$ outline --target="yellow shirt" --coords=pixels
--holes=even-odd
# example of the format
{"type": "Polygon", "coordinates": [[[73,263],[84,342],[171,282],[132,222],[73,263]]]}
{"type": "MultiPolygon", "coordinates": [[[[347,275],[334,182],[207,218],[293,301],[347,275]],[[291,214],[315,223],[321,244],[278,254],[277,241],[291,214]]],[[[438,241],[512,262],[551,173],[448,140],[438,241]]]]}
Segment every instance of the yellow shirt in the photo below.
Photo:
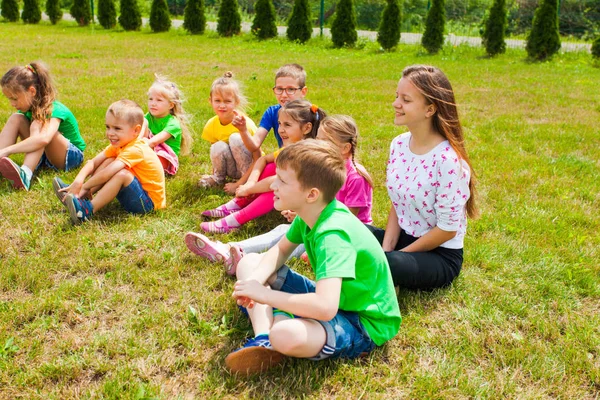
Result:
{"type": "Polygon", "coordinates": [[[114,158],[123,162],[128,170],[139,180],[142,187],[147,193],[154,203],[154,209],[166,208],[166,195],[164,171],[161,163],[155,152],[146,143],[139,139],[135,139],[124,147],[120,148],[116,148],[110,145],[103,151],[107,158],[114,158]]]}
{"type": "MultiPolygon", "coordinates": [[[[228,142],[229,137],[234,133],[240,132],[235,126],[234,127],[231,123],[227,125],[222,125],[217,115],[209,119],[203,130],[202,138],[213,144],[220,141],[228,142]]],[[[250,135],[254,135],[257,129],[256,125],[250,118],[246,116],[246,123],[247,129],[250,135]]]]}

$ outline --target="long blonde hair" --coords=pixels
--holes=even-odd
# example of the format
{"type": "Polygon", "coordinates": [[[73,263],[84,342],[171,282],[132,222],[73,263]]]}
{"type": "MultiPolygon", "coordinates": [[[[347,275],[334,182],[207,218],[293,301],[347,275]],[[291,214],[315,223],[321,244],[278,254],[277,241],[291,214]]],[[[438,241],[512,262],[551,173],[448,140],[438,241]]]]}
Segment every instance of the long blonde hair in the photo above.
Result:
{"type": "Polygon", "coordinates": [[[355,162],[356,155],[357,143],[359,134],[357,125],[352,117],[345,115],[333,115],[325,118],[321,123],[321,129],[329,141],[337,145],[349,143],[351,147],[351,160],[358,173],[364,178],[372,188],[374,185],[372,178],[363,166],[355,162]]]}
{"type": "Polygon", "coordinates": [[[155,80],[147,93],[156,92],[165,97],[173,106],[170,111],[170,114],[176,117],[179,121],[182,133],[181,148],[181,154],[186,156],[190,152],[193,140],[190,128],[189,127],[189,116],[185,111],[182,104],[184,100],[183,94],[174,82],[170,81],[166,76],[155,74],[155,80]]]}
{"type": "Polygon", "coordinates": [[[11,68],[2,78],[0,82],[1,87],[15,94],[27,91],[31,87],[36,88],[36,93],[33,99],[30,110],[32,114],[32,120],[39,121],[44,125],[50,118],[52,111],[52,104],[56,98],[57,92],[50,76],[48,67],[44,64],[40,62],[33,62],[25,66],[19,66],[11,68]]]}

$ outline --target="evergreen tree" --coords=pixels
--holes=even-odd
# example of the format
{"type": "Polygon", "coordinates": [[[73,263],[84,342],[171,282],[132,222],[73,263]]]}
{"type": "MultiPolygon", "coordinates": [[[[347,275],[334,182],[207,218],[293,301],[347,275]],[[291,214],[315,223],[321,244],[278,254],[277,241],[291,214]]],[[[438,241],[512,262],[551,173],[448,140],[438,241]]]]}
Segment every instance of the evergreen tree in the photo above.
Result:
{"type": "Polygon", "coordinates": [[[47,0],[46,3],[46,14],[48,15],[49,19],[52,24],[55,24],[62,19],[63,14],[62,10],[60,6],[60,0],[47,0]]]}
{"type": "Polygon", "coordinates": [[[591,49],[592,56],[597,59],[600,59],[600,35],[593,43],[591,49]]]}
{"type": "Polygon", "coordinates": [[[169,13],[168,6],[166,0],[153,0],[150,13],[149,24],[153,32],[165,32],[169,30],[171,26],[171,19],[169,13]]]}
{"type": "Polygon", "coordinates": [[[228,37],[239,34],[241,30],[241,17],[237,0],[222,0],[218,13],[218,18],[217,31],[219,35],[228,37]]]}
{"type": "Polygon", "coordinates": [[[422,46],[431,54],[437,54],[442,49],[444,42],[445,18],[445,0],[432,0],[431,7],[427,15],[425,25],[425,31],[422,37],[422,46]]]}
{"type": "Polygon", "coordinates": [[[74,0],[70,12],[71,16],[77,21],[80,26],[86,26],[90,24],[91,18],[91,8],[89,0],[74,0]]]}
{"type": "Polygon", "coordinates": [[[286,33],[287,37],[290,41],[297,41],[301,43],[307,42],[312,37],[312,26],[310,13],[310,9],[308,4],[308,0],[295,0],[292,12],[288,21],[288,25],[286,33]]]}
{"type": "Polygon", "coordinates": [[[542,0],[535,12],[531,30],[527,39],[526,49],[530,58],[536,60],[541,61],[549,58],[557,52],[558,52],[561,46],[559,34],[558,21],[558,0],[542,0]]]}
{"type": "Polygon", "coordinates": [[[21,19],[26,23],[37,24],[41,19],[41,12],[38,0],[24,0],[23,9],[21,16],[21,19]]]}
{"type": "Polygon", "coordinates": [[[387,4],[382,13],[381,21],[377,37],[378,42],[384,50],[390,50],[396,47],[400,40],[400,36],[402,13],[398,0],[387,0],[387,4]]]}
{"type": "Polygon", "coordinates": [[[19,11],[18,0],[2,0],[0,4],[1,12],[2,17],[11,22],[16,22],[19,18],[19,11]]]}
{"type": "Polygon", "coordinates": [[[278,36],[277,35],[277,31],[275,9],[271,0],[257,0],[255,4],[255,16],[251,30],[253,34],[257,36],[260,39],[266,39],[278,36]]]}
{"type": "Polygon", "coordinates": [[[186,30],[192,34],[203,34],[205,30],[206,24],[206,19],[204,10],[205,6],[204,0],[188,0],[184,12],[184,19],[183,26],[186,30]]]}
{"type": "Polygon", "coordinates": [[[106,29],[110,29],[116,27],[116,9],[114,0],[98,0],[98,20],[101,25],[106,29]]]}
{"type": "Polygon", "coordinates": [[[353,0],[339,0],[336,7],[335,18],[332,23],[331,30],[332,41],[335,47],[353,46],[356,42],[358,37],[356,29],[357,24],[356,19],[356,14],[354,9],[353,0]]]}
{"type": "Polygon", "coordinates": [[[141,28],[142,22],[141,15],[137,1],[138,0],[120,0],[120,14],[118,18],[118,23],[122,26],[124,30],[129,31],[138,30],[141,28]]]}
{"type": "Polygon", "coordinates": [[[495,0],[491,7],[488,18],[484,21],[484,28],[482,34],[482,42],[489,56],[494,56],[505,52],[506,50],[505,34],[507,23],[507,19],[506,0],[495,0]]]}

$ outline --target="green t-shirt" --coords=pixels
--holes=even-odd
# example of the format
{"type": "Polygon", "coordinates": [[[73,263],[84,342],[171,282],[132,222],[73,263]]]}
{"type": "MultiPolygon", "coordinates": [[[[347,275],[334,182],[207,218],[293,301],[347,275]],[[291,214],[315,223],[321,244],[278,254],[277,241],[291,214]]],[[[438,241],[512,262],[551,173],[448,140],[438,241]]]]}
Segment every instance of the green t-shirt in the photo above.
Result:
{"type": "Polygon", "coordinates": [[[400,313],[391,275],[385,253],[373,234],[339,201],[333,200],[322,212],[311,230],[299,216],[295,218],[286,236],[292,242],[298,244],[303,243],[317,280],[328,278],[342,278],[342,284],[339,305],[340,310],[356,312],[370,337],[377,345],[381,345],[398,333],[401,321],[400,313]]]}
{"type": "MultiPolygon", "coordinates": [[[[75,146],[82,151],[86,149],[86,144],[81,135],[79,129],[78,124],[72,112],[64,105],[58,101],[54,101],[52,104],[52,109],[51,118],[56,118],[61,120],[58,131],[75,146]]],[[[24,115],[30,122],[32,118],[32,111],[27,111],[26,113],[18,112],[24,115]]]]}
{"type": "Polygon", "coordinates": [[[144,116],[148,122],[149,128],[152,133],[156,135],[164,131],[168,132],[172,137],[166,140],[165,142],[172,150],[179,158],[182,136],[182,132],[179,120],[173,115],[169,114],[162,118],[155,118],[149,112],[144,116]]]}

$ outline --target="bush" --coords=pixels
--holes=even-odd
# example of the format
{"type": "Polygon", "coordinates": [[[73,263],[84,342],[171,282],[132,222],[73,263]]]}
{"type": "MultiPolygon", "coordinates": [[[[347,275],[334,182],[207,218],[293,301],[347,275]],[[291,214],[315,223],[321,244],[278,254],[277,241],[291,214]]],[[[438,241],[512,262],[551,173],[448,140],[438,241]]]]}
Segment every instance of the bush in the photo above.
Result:
{"type": "Polygon", "coordinates": [[[45,9],[49,19],[52,24],[56,24],[58,22],[62,19],[63,14],[62,10],[60,6],[60,0],[47,0],[46,3],[45,9]]]}
{"type": "Polygon", "coordinates": [[[301,43],[307,42],[312,37],[312,26],[309,7],[308,0],[295,0],[291,15],[288,21],[288,25],[286,33],[287,37],[290,41],[297,41],[301,43]]]}
{"type": "Polygon", "coordinates": [[[169,30],[171,26],[171,21],[167,4],[166,0],[153,0],[150,13],[149,24],[153,32],[165,32],[169,30]]]}
{"type": "Polygon", "coordinates": [[[400,38],[401,21],[402,17],[400,5],[398,0],[388,0],[387,5],[382,14],[381,22],[377,37],[378,42],[384,50],[390,50],[396,47],[400,38]]]}
{"type": "Polygon", "coordinates": [[[2,17],[11,22],[16,22],[19,18],[19,6],[17,0],[2,0],[0,4],[2,17]]]}
{"type": "Polygon", "coordinates": [[[98,0],[98,20],[101,26],[106,29],[110,29],[116,27],[116,8],[114,0],[98,0]]]}
{"type": "Polygon", "coordinates": [[[388,3],[387,1],[375,0],[361,0],[354,3],[355,8],[358,28],[361,28],[374,31],[379,29],[381,22],[382,14],[388,3]]]}
{"type": "Polygon", "coordinates": [[[188,0],[187,4],[184,11],[184,19],[183,26],[186,30],[192,34],[204,34],[206,25],[206,20],[204,8],[204,0],[188,0]]]}
{"type": "Polygon", "coordinates": [[[26,23],[37,24],[41,19],[41,12],[39,4],[37,0],[24,0],[23,9],[21,16],[21,19],[26,23]]]}
{"type": "Polygon", "coordinates": [[[238,5],[237,0],[222,0],[218,13],[218,17],[217,32],[222,36],[227,36],[227,37],[239,34],[241,30],[241,17],[238,5]]]}
{"type": "Polygon", "coordinates": [[[267,39],[277,36],[277,29],[275,17],[275,10],[271,0],[258,0],[255,4],[255,15],[251,29],[252,33],[260,39],[267,39]]]}
{"type": "Polygon", "coordinates": [[[335,18],[333,21],[331,28],[331,34],[333,43],[335,47],[354,46],[358,38],[356,27],[357,26],[356,17],[353,4],[353,0],[340,0],[336,7],[335,18]]]}
{"type": "Polygon", "coordinates": [[[593,43],[591,49],[592,56],[597,59],[600,59],[600,35],[593,43]]]}
{"type": "Polygon", "coordinates": [[[89,0],[74,0],[73,4],[70,10],[71,16],[78,22],[79,26],[86,26],[90,24],[91,18],[91,8],[89,0]]]}
{"type": "Polygon", "coordinates": [[[526,49],[529,56],[532,59],[540,61],[548,59],[557,52],[561,46],[558,28],[558,0],[542,0],[534,16],[532,29],[527,39],[526,49]]]}
{"type": "Polygon", "coordinates": [[[142,22],[141,16],[137,0],[120,0],[120,14],[118,18],[118,23],[122,26],[124,30],[129,31],[138,30],[141,28],[142,22]]]}
{"type": "Polygon", "coordinates": [[[507,16],[505,0],[494,0],[488,17],[484,23],[484,29],[482,33],[482,42],[489,56],[493,56],[506,52],[505,32],[507,23],[507,16]]]}
{"type": "Polygon", "coordinates": [[[445,16],[444,0],[432,0],[431,8],[427,14],[425,25],[425,31],[422,37],[422,46],[431,54],[435,54],[439,52],[443,46],[444,42],[445,16]]]}

